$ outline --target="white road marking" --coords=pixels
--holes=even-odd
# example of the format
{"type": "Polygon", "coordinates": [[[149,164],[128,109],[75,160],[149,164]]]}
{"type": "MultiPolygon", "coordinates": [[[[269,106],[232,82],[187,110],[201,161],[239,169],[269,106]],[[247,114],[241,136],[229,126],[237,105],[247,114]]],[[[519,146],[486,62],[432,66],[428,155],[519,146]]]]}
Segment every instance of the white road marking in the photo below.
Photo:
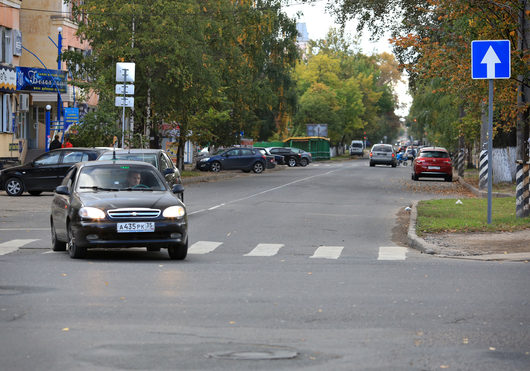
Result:
{"type": "Polygon", "coordinates": [[[217,205],[209,208],[208,210],[212,210],[216,209],[225,205],[224,203],[217,205]]]}
{"type": "Polygon", "coordinates": [[[378,259],[376,260],[406,260],[406,256],[408,249],[404,247],[394,246],[390,246],[392,247],[380,247],[379,250],[378,259]]]}
{"type": "Polygon", "coordinates": [[[18,250],[21,247],[28,244],[39,240],[37,239],[14,239],[16,240],[12,240],[2,243],[0,243],[0,255],[3,255],[11,253],[18,250]]]}
{"type": "Polygon", "coordinates": [[[316,249],[314,253],[310,258],[335,259],[339,258],[344,247],[342,246],[321,246],[316,249]]]}
{"type": "Polygon", "coordinates": [[[202,241],[198,241],[192,245],[188,250],[188,254],[205,254],[209,253],[213,251],[222,244],[222,242],[202,241]]]}
{"type": "Polygon", "coordinates": [[[280,249],[285,245],[282,244],[258,244],[252,251],[244,255],[245,256],[273,256],[277,254],[280,249]]]}

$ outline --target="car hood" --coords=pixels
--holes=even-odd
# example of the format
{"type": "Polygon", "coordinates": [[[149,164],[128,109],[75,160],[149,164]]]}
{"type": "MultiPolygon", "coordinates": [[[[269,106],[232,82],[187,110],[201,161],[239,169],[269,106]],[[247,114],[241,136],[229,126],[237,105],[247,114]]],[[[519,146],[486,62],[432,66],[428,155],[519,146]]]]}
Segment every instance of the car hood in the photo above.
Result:
{"type": "Polygon", "coordinates": [[[104,209],[133,208],[144,208],[163,209],[169,206],[175,205],[179,205],[180,201],[173,194],[166,192],[154,191],[150,192],[142,191],[119,191],[115,192],[93,192],[79,193],[78,195],[81,202],[84,206],[96,207],[104,209]]]}

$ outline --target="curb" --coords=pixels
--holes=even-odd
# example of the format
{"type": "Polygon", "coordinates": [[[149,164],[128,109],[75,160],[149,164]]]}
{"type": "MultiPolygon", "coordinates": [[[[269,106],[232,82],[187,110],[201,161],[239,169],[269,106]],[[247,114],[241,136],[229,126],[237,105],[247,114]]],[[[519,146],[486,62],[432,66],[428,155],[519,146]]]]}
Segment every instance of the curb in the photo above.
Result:
{"type": "MultiPolygon", "coordinates": [[[[458,176],[458,182],[460,183],[470,191],[476,196],[482,198],[486,198],[488,197],[488,193],[489,192],[478,189],[471,185],[466,182],[465,181],[462,177],[458,176]]],[[[507,193],[496,192],[492,192],[492,197],[515,197],[515,194],[507,193]]]]}
{"type": "Polygon", "coordinates": [[[464,255],[451,255],[441,254],[441,249],[437,246],[428,242],[417,236],[416,232],[417,210],[417,205],[418,201],[414,201],[411,206],[409,228],[408,226],[407,240],[408,246],[426,254],[435,255],[441,258],[447,258],[478,261],[502,261],[525,262],[530,261],[530,253],[493,254],[475,255],[466,256],[464,255]]]}

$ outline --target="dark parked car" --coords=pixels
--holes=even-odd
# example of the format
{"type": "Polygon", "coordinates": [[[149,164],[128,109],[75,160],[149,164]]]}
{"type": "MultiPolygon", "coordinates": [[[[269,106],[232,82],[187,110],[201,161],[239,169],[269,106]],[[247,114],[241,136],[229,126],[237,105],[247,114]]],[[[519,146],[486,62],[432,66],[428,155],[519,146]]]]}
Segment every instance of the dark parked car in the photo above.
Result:
{"type": "Polygon", "coordinates": [[[266,168],[269,169],[275,168],[277,162],[276,161],[276,156],[273,155],[269,153],[267,149],[263,147],[253,147],[256,149],[260,151],[260,153],[266,157],[266,168]]]}
{"type": "Polygon", "coordinates": [[[296,153],[300,154],[301,156],[300,160],[299,165],[304,167],[308,165],[308,164],[312,162],[312,157],[311,153],[304,150],[292,147],[291,146],[291,150],[296,153]]]}
{"type": "Polygon", "coordinates": [[[275,155],[279,155],[283,156],[283,161],[281,164],[289,165],[287,166],[292,167],[301,164],[302,157],[301,153],[295,152],[292,148],[288,147],[270,147],[266,149],[268,149],[271,154],[275,155]]]}
{"type": "Polygon", "coordinates": [[[187,217],[185,207],[176,194],[183,191],[182,185],[178,184],[171,189],[158,170],[150,164],[136,161],[95,161],[75,164],[69,171],[61,185],[57,187],[52,203],[50,221],[51,225],[52,247],[53,251],[64,251],[68,248],[70,256],[74,258],[83,258],[89,248],[113,248],[146,247],[148,251],[158,251],[162,248],[167,248],[170,258],[181,260],[185,258],[188,250],[187,217]]]}
{"type": "Polygon", "coordinates": [[[12,167],[4,170],[0,172],[0,189],[5,190],[9,196],[20,196],[24,191],[28,192],[32,195],[38,195],[45,191],[52,191],[61,183],[69,168],[77,162],[95,160],[105,150],[93,148],[64,148],[55,150],[42,154],[33,161],[24,165],[12,167]]]}
{"type": "MultiPolygon", "coordinates": [[[[120,150],[112,151],[107,151],[99,156],[98,160],[111,160],[114,158],[121,160],[143,161],[151,164],[157,168],[171,187],[176,184],[182,184],[180,172],[166,152],[160,149],[131,149],[125,150],[120,150]]],[[[183,200],[183,192],[181,195],[183,200]]]]}
{"type": "Polygon", "coordinates": [[[375,144],[372,148],[369,155],[370,159],[369,165],[372,167],[378,164],[390,165],[396,168],[397,164],[396,154],[391,144],[375,144]]]}
{"type": "Polygon", "coordinates": [[[256,173],[262,173],[266,168],[266,156],[262,154],[259,150],[253,148],[239,147],[234,148],[230,148],[220,152],[218,154],[202,158],[197,163],[197,169],[205,171],[210,170],[216,172],[223,170],[241,170],[245,172],[253,171],[256,173]]]}
{"type": "Polygon", "coordinates": [[[447,150],[441,147],[423,147],[413,162],[412,180],[418,180],[419,177],[436,177],[443,178],[448,182],[452,182],[452,165],[450,156],[447,150]]]}

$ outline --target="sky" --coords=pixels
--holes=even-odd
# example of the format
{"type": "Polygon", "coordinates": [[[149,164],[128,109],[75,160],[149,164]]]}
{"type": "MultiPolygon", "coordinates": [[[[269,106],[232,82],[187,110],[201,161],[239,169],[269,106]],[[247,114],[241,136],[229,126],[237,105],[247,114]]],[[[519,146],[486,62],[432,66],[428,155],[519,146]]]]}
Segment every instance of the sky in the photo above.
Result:
{"type": "MultiPolygon", "coordinates": [[[[309,34],[309,38],[313,40],[324,39],[331,27],[339,28],[339,25],[335,23],[334,18],[326,12],[325,6],[327,1],[319,1],[313,4],[301,4],[285,6],[283,11],[291,17],[295,18],[297,12],[302,12],[301,18],[297,18],[297,23],[305,23],[309,34]]],[[[370,36],[368,32],[364,33],[358,37],[355,27],[355,23],[351,21],[346,25],[345,30],[347,34],[355,36],[359,39],[361,51],[367,55],[371,55],[384,52],[392,53],[392,49],[388,40],[389,36],[387,35],[376,41],[371,41],[370,36]]],[[[399,103],[405,106],[395,111],[398,116],[407,116],[412,99],[408,92],[408,87],[406,75],[403,78],[404,82],[395,87],[395,92],[398,97],[399,103]]]]}

